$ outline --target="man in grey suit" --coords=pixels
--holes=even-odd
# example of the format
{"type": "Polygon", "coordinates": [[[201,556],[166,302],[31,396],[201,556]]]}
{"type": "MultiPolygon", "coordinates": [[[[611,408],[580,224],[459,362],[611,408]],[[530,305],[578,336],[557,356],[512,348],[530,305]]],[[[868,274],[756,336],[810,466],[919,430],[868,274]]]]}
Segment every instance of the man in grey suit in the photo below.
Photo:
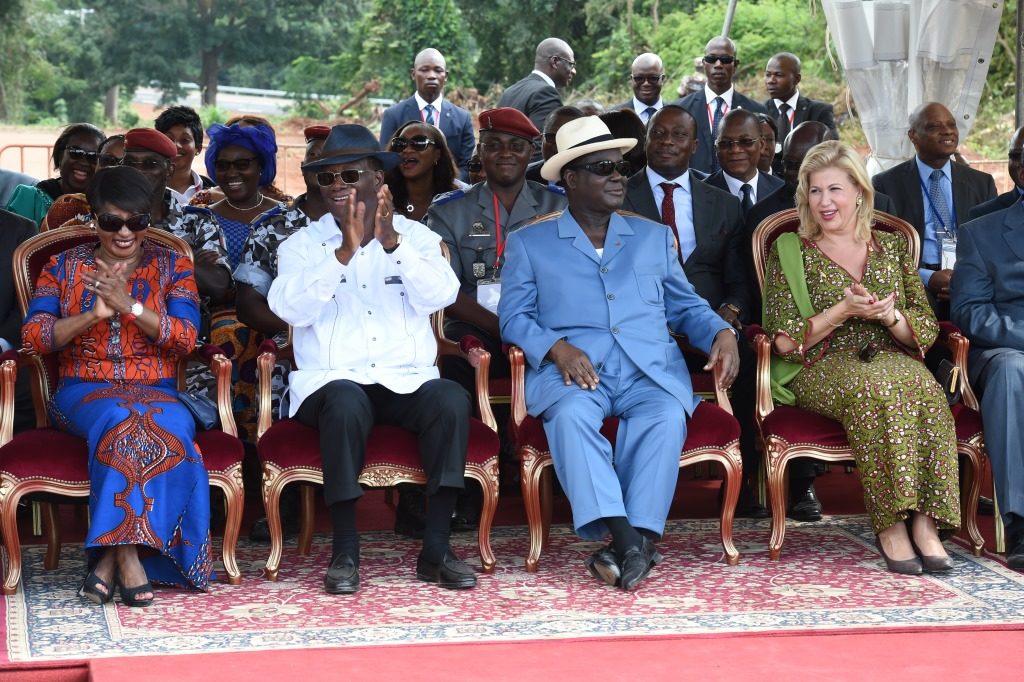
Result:
{"type": "Polygon", "coordinates": [[[729,112],[738,109],[766,113],[762,105],[734,90],[732,80],[739,61],[736,56],[736,46],[728,37],[719,36],[709,41],[706,46],[703,61],[707,81],[704,88],[681,99],[677,103],[689,111],[697,123],[698,137],[697,148],[690,162],[690,168],[710,174],[718,171],[720,167],[715,152],[715,142],[721,119],[729,112]]]}
{"type": "MultiPolygon", "coordinates": [[[[675,104],[669,104],[653,115],[648,125],[645,146],[648,166],[628,179],[623,208],[670,227],[675,237],[677,257],[695,291],[728,323],[738,329],[750,320],[750,287],[747,280],[746,254],[750,249],[738,200],[728,192],[692,179],[687,167],[696,145],[696,124],[689,112],[675,104]]],[[[733,406],[741,427],[741,450],[743,457],[744,481],[737,510],[739,516],[767,517],[767,510],[753,497],[751,484],[757,477],[760,459],[755,446],[757,432],[753,417],[756,381],[756,359],[748,344],[739,344],[740,370],[733,387],[733,406]]],[[[690,371],[699,370],[704,361],[686,357],[690,371]]]]}
{"type": "Polygon", "coordinates": [[[428,123],[440,129],[445,136],[446,142],[464,181],[469,179],[467,165],[473,153],[475,145],[474,130],[469,112],[445,100],[443,94],[448,75],[444,56],[435,48],[427,48],[417,55],[410,74],[417,88],[413,96],[385,110],[381,123],[380,142],[382,147],[387,148],[396,130],[404,123],[415,120],[428,123]]]}
{"type": "Polygon", "coordinates": [[[874,176],[872,182],[876,190],[887,194],[893,202],[894,214],[912,224],[920,235],[922,247],[919,271],[938,319],[949,319],[949,284],[953,268],[942,267],[942,240],[956,237],[958,226],[967,222],[969,210],[974,206],[996,197],[995,183],[991,175],[949,160],[959,144],[959,134],[953,114],[941,103],[932,102],[920,105],[910,114],[908,135],[917,152],[914,157],[874,176]]]}
{"type": "MultiPolygon", "coordinates": [[[[991,463],[996,496],[1006,531],[1009,567],[1024,571],[1024,445],[1019,424],[1024,408],[1024,302],[1024,203],[1018,202],[1009,208],[986,215],[961,227],[957,244],[957,259],[951,283],[951,317],[970,340],[969,371],[972,386],[980,395],[986,449],[991,463]]],[[[1014,181],[1024,184],[1020,171],[1014,181]]]]}
{"type": "Polygon", "coordinates": [[[1024,192],[1024,186],[1021,181],[1016,179],[1021,177],[1020,173],[1022,162],[1022,146],[1024,146],[1024,125],[1016,130],[1010,140],[1008,152],[1008,176],[1014,180],[1014,186],[1008,191],[991,200],[973,207],[969,212],[969,218],[973,220],[993,212],[1007,208],[1019,201],[1024,192]]]}
{"type": "MultiPolygon", "coordinates": [[[[558,91],[569,84],[576,72],[574,55],[570,46],[563,40],[551,37],[540,42],[536,47],[534,69],[528,76],[507,88],[503,93],[498,104],[499,108],[510,107],[523,112],[538,130],[543,129],[547,115],[564,104],[558,91]]],[[[541,160],[540,144],[535,144],[531,161],[541,160]]]]}
{"type": "Polygon", "coordinates": [[[778,127],[776,157],[772,170],[777,175],[782,173],[781,150],[781,144],[794,128],[807,121],[818,121],[827,126],[831,132],[833,139],[838,139],[838,133],[834,119],[834,112],[831,104],[810,99],[802,95],[798,89],[801,78],[801,63],[798,57],[792,53],[784,52],[773,56],[766,65],[764,77],[766,90],[769,96],[764,104],[769,116],[776,120],[778,127]]]}
{"type": "Polygon", "coordinates": [[[763,173],[757,168],[764,142],[760,130],[760,123],[755,113],[747,110],[738,109],[729,112],[722,119],[715,145],[715,150],[721,170],[707,177],[704,182],[728,192],[739,199],[744,216],[760,201],[782,186],[784,182],[778,177],[763,173]]]}
{"type": "Polygon", "coordinates": [[[664,106],[661,93],[666,77],[662,59],[655,53],[644,53],[635,58],[631,67],[630,82],[634,95],[631,100],[620,104],[612,108],[613,111],[618,110],[631,109],[639,116],[642,122],[646,125],[654,114],[664,106]]]}

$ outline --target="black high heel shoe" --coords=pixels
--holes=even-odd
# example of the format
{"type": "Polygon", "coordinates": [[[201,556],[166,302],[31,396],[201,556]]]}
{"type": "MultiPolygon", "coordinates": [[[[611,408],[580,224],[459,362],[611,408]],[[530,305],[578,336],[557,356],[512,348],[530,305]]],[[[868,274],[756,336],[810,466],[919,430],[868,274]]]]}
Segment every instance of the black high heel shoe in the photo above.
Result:
{"type": "Polygon", "coordinates": [[[147,599],[139,599],[138,595],[146,592],[153,593],[154,591],[150,581],[139,586],[128,588],[118,578],[117,582],[121,597],[121,602],[125,605],[131,607],[146,607],[152,604],[154,600],[153,596],[147,599]]]}
{"type": "Polygon", "coordinates": [[[87,576],[78,592],[79,596],[85,598],[98,605],[102,605],[111,601],[113,597],[114,591],[112,587],[96,575],[95,571],[91,571],[87,576]],[[106,589],[105,593],[99,590],[99,586],[106,589]]]}
{"type": "Polygon", "coordinates": [[[903,575],[920,575],[923,571],[921,559],[916,556],[912,559],[904,560],[895,560],[890,558],[884,550],[879,539],[876,535],[876,540],[875,545],[885,562],[887,569],[891,572],[903,575]]]}
{"type": "Polygon", "coordinates": [[[953,560],[948,555],[944,556],[929,556],[922,553],[911,535],[911,541],[912,547],[921,560],[924,572],[931,573],[943,573],[951,571],[955,566],[953,560]]]}

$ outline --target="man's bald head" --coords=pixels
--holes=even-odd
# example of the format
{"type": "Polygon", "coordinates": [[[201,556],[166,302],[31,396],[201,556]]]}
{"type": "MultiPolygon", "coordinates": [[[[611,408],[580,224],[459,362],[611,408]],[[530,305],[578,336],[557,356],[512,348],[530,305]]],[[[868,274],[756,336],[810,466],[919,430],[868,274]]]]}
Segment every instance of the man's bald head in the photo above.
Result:
{"type": "Polygon", "coordinates": [[[798,183],[800,165],[810,149],[824,141],[833,138],[831,131],[825,124],[817,121],[807,121],[795,127],[788,135],[783,143],[782,155],[783,161],[783,177],[788,188],[795,191],[798,183]]]}
{"type": "Polygon", "coordinates": [[[543,40],[537,46],[535,54],[535,69],[544,73],[550,77],[557,88],[565,87],[570,82],[575,74],[575,59],[571,47],[562,39],[551,37],[543,40]]]}
{"type": "Polygon", "coordinates": [[[775,55],[769,60],[765,68],[765,88],[771,98],[786,101],[790,100],[796,92],[801,79],[801,66],[799,58],[791,53],[783,52],[775,55]]]}
{"type": "Polygon", "coordinates": [[[632,89],[637,100],[646,105],[651,106],[655,105],[661,97],[661,92],[665,79],[665,73],[662,59],[655,53],[643,53],[633,60],[630,76],[632,89]]]}
{"type": "Polygon", "coordinates": [[[440,97],[447,79],[446,63],[443,55],[436,48],[426,48],[416,55],[411,75],[416,85],[417,94],[429,103],[440,97]]]}
{"type": "Polygon", "coordinates": [[[717,36],[708,41],[705,47],[705,54],[711,54],[720,50],[725,50],[729,54],[736,56],[736,47],[734,42],[726,36],[717,36]]]}
{"type": "Polygon", "coordinates": [[[910,115],[908,135],[915,147],[918,159],[923,163],[934,168],[942,168],[959,145],[959,131],[952,113],[945,105],[937,102],[927,102],[916,107],[910,115]]]}

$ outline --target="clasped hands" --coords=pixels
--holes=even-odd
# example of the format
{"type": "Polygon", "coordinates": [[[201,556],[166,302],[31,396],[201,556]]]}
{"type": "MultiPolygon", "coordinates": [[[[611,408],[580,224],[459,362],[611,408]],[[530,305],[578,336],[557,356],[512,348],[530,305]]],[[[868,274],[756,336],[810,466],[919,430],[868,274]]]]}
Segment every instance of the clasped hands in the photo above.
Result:
{"type": "Polygon", "coordinates": [[[108,319],[116,313],[126,314],[130,312],[135,300],[128,294],[126,277],[128,270],[128,265],[122,261],[109,265],[101,259],[97,257],[95,269],[86,269],[82,271],[82,276],[88,289],[92,290],[96,295],[96,301],[93,311],[99,319],[108,319]]]}
{"type": "Polygon", "coordinates": [[[844,289],[844,299],[837,305],[840,309],[839,313],[843,316],[844,320],[853,317],[868,320],[877,320],[887,325],[891,322],[895,323],[895,304],[897,295],[895,291],[880,299],[870,292],[861,283],[855,283],[844,289]]]}
{"type": "MultiPolygon", "coordinates": [[[[346,202],[345,210],[341,216],[335,216],[343,236],[342,243],[336,254],[341,262],[347,264],[358,247],[368,241],[365,231],[366,203],[355,199],[356,195],[353,191],[346,202]]],[[[399,236],[393,225],[394,212],[392,195],[387,185],[382,185],[376,194],[377,205],[374,217],[374,230],[373,237],[386,249],[391,249],[397,246],[399,236]]]]}

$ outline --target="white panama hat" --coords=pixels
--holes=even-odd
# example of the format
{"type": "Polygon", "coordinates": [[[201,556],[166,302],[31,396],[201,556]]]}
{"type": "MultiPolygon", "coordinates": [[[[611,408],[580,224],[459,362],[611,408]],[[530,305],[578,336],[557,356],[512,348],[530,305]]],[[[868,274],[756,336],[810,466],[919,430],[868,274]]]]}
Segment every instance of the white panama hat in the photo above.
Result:
{"type": "Polygon", "coordinates": [[[611,149],[618,149],[624,153],[637,145],[637,138],[614,138],[605,123],[597,116],[585,116],[565,123],[556,133],[556,144],[558,152],[544,163],[541,169],[541,176],[548,181],[559,181],[562,168],[571,161],[596,151],[611,149]]]}

